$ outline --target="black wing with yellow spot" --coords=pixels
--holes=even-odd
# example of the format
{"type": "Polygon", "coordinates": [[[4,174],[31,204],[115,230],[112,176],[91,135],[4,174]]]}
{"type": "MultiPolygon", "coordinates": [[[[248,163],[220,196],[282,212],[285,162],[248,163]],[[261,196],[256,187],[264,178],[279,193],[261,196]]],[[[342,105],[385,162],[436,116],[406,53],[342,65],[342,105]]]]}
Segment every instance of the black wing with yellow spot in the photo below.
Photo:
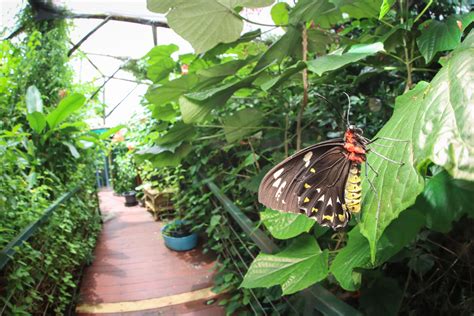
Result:
{"type": "Polygon", "coordinates": [[[334,139],[311,146],[300,151],[285,160],[270,170],[262,180],[259,190],[259,201],[266,206],[273,209],[287,212],[302,213],[316,220],[319,224],[337,229],[345,227],[350,217],[348,212],[343,205],[345,187],[351,164],[346,156],[343,139],[334,139]]]}

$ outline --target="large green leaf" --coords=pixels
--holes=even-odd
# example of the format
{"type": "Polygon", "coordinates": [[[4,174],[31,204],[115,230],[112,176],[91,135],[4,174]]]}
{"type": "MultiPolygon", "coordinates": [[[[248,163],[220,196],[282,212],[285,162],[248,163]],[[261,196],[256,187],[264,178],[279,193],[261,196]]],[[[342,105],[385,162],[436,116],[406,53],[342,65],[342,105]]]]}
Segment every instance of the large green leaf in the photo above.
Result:
{"type": "MultiPolygon", "coordinates": [[[[214,107],[214,104],[203,102],[195,101],[190,99],[185,96],[181,96],[179,99],[180,108],[184,122],[189,124],[194,123],[205,121],[214,107]]],[[[224,100],[221,104],[224,104],[226,100],[224,100]]],[[[216,100],[212,100],[213,102],[218,101],[216,100]]]]}
{"type": "Polygon", "coordinates": [[[163,105],[169,102],[177,101],[181,95],[190,91],[192,87],[196,85],[199,81],[198,76],[194,75],[186,75],[171,81],[165,82],[161,84],[153,85],[149,88],[145,96],[147,100],[151,103],[158,105],[163,105]]]}
{"type": "Polygon", "coordinates": [[[365,18],[379,18],[379,13],[383,0],[329,0],[333,3],[338,7],[340,11],[347,14],[352,18],[360,19],[365,18]]]}
{"type": "Polygon", "coordinates": [[[289,56],[297,46],[301,45],[301,32],[298,28],[293,26],[289,26],[286,31],[286,33],[282,36],[275,42],[271,46],[262,56],[259,60],[253,71],[257,72],[264,68],[273,63],[279,63],[285,58],[289,56]]]}
{"type": "Polygon", "coordinates": [[[171,9],[167,16],[168,23],[173,30],[185,39],[189,41],[197,53],[202,53],[212,48],[220,43],[228,43],[238,39],[243,29],[243,22],[239,16],[233,11],[237,7],[255,7],[266,6],[274,2],[267,0],[252,1],[244,0],[195,0],[193,1],[184,1],[177,3],[175,7],[171,9]]]}
{"type": "Polygon", "coordinates": [[[255,57],[251,57],[247,59],[242,59],[234,60],[203,69],[197,70],[197,74],[204,77],[227,77],[236,74],[238,70],[255,60],[255,57]]]}
{"type": "Polygon", "coordinates": [[[207,101],[213,100],[216,98],[222,98],[226,101],[233,93],[239,89],[246,87],[252,81],[248,76],[247,78],[240,80],[230,82],[217,87],[201,91],[194,92],[186,94],[186,97],[193,100],[202,102],[207,101]]]}
{"type": "Polygon", "coordinates": [[[159,138],[155,140],[155,144],[161,145],[179,143],[185,141],[189,141],[193,139],[195,135],[195,130],[194,126],[186,124],[182,122],[176,122],[173,126],[166,134],[159,138]]]}
{"type": "Polygon", "coordinates": [[[316,53],[318,55],[323,55],[327,53],[327,48],[332,44],[334,40],[331,35],[327,33],[322,30],[312,28],[307,31],[308,41],[308,52],[312,53],[316,53]]]}
{"type": "Polygon", "coordinates": [[[372,55],[376,54],[378,52],[383,51],[383,43],[373,43],[371,44],[361,44],[352,46],[347,52],[340,54],[329,54],[307,62],[308,68],[311,71],[321,76],[324,72],[335,70],[354,62],[358,61],[372,55]]]}
{"type": "Polygon", "coordinates": [[[449,50],[456,48],[459,44],[461,40],[462,32],[474,19],[474,11],[461,16],[451,16],[444,21],[430,20],[425,23],[421,26],[421,34],[417,39],[417,44],[422,55],[427,63],[430,62],[437,52],[449,50]],[[458,22],[461,22],[461,27],[458,26],[458,22]]]}
{"type": "Polygon", "coordinates": [[[173,106],[172,104],[167,104],[163,105],[152,105],[151,107],[153,119],[154,118],[158,120],[169,121],[173,121],[175,120],[177,115],[177,111],[173,106]]]}
{"type": "Polygon", "coordinates": [[[77,159],[78,157],[79,159],[80,155],[75,145],[69,142],[63,142],[63,144],[67,146],[72,156],[77,159]]]}
{"type": "Polygon", "coordinates": [[[145,57],[146,57],[149,64],[152,64],[157,63],[163,60],[164,59],[170,58],[173,53],[178,51],[179,49],[178,45],[173,44],[169,44],[167,45],[159,45],[154,47],[149,51],[145,57]]]}
{"type": "Polygon", "coordinates": [[[457,220],[463,215],[469,212],[474,213],[474,189],[470,186],[458,180],[454,180],[446,171],[442,171],[431,178],[427,183],[422,198],[417,204],[421,209],[425,210],[427,225],[430,229],[445,233],[449,232],[452,227],[452,222],[457,220]]]}
{"type": "Polygon", "coordinates": [[[36,112],[43,113],[43,104],[40,92],[39,91],[36,86],[32,85],[27,88],[26,97],[25,95],[25,100],[27,108],[27,113],[32,113],[36,112]]]}
{"type": "Polygon", "coordinates": [[[279,85],[282,83],[286,82],[290,77],[296,74],[302,70],[306,67],[305,63],[301,61],[300,61],[295,64],[288,67],[278,76],[269,76],[269,78],[263,81],[260,81],[259,86],[265,91],[266,91],[279,85]]]}
{"type": "Polygon", "coordinates": [[[249,58],[244,60],[233,60],[225,63],[199,70],[194,74],[186,75],[174,80],[166,82],[160,85],[154,85],[149,88],[146,97],[149,102],[161,106],[172,101],[177,101],[181,95],[185,94],[197,89],[204,89],[214,84],[221,82],[227,77],[235,74],[238,70],[254,60],[254,58],[249,58]]]}
{"type": "Polygon", "coordinates": [[[178,50],[178,45],[171,44],[167,45],[154,46],[146,56],[148,59],[147,77],[155,83],[167,78],[169,75],[175,68],[177,64],[171,57],[172,54],[178,50]]]}
{"type": "Polygon", "coordinates": [[[330,272],[332,273],[343,288],[349,291],[354,291],[358,289],[360,285],[361,277],[360,273],[356,271],[359,268],[372,268],[381,265],[398,252],[412,240],[413,240],[426,221],[422,212],[414,208],[404,212],[395,220],[390,224],[382,236],[378,247],[375,263],[371,263],[369,242],[360,232],[359,226],[357,226],[349,232],[347,245],[337,254],[331,265],[330,272]]]}
{"type": "Polygon", "coordinates": [[[276,26],[277,25],[287,25],[289,21],[289,11],[288,13],[289,6],[286,2],[281,2],[274,5],[271,10],[271,15],[272,19],[276,26]]]}
{"type": "Polygon", "coordinates": [[[383,1],[380,7],[379,17],[379,20],[382,20],[385,15],[389,12],[391,7],[395,2],[395,0],[383,0],[383,1]]]}
{"type": "Polygon", "coordinates": [[[280,285],[284,295],[291,294],[300,291],[325,278],[328,273],[328,254],[327,250],[321,251],[315,239],[310,236],[305,234],[293,240],[287,248],[280,252],[273,255],[260,253],[252,263],[244,278],[241,287],[249,288],[264,287],[270,287],[276,285],[280,285]]]}
{"type": "Polygon", "coordinates": [[[299,0],[291,11],[289,20],[291,24],[296,25],[299,23],[312,21],[316,24],[324,28],[328,28],[332,25],[334,25],[339,22],[342,17],[342,14],[338,8],[334,4],[327,0],[299,0]]]}
{"type": "Polygon", "coordinates": [[[164,59],[161,61],[150,65],[147,69],[147,77],[154,82],[159,82],[163,80],[168,78],[169,74],[174,70],[176,66],[176,62],[172,59],[170,58],[166,58],[168,59],[164,59]]]}
{"type": "Polygon", "coordinates": [[[74,112],[84,105],[86,98],[82,94],[74,93],[69,95],[62,100],[60,102],[55,110],[48,114],[46,118],[47,122],[51,129],[53,129],[60,123],[66,119],[74,112]]]}
{"type": "MultiPolygon", "coordinates": [[[[244,34],[238,39],[235,41],[227,43],[221,43],[216,46],[210,50],[209,50],[201,57],[204,59],[211,59],[215,57],[223,54],[230,50],[232,50],[239,46],[247,46],[242,44],[250,42],[257,38],[261,36],[261,32],[259,28],[258,30],[251,31],[244,34]]],[[[252,44],[256,44],[254,41],[252,44]]]]}
{"type": "Polygon", "coordinates": [[[214,107],[215,108],[224,105],[233,94],[240,89],[251,86],[252,82],[267,68],[263,68],[242,79],[238,79],[214,88],[186,94],[180,97],[179,102],[184,123],[192,123],[204,121],[208,116],[214,107]]]}
{"type": "Polygon", "coordinates": [[[269,209],[264,210],[266,211],[260,213],[261,219],[265,226],[270,232],[272,236],[278,239],[287,239],[292,238],[310,230],[313,225],[314,225],[315,221],[302,214],[289,213],[285,213],[269,209]]]}
{"type": "Polygon", "coordinates": [[[30,126],[35,132],[40,133],[42,132],[46,125],[46,118],[43,112],[43,104],[39,90],[34,85],[28,87],[25,98],[27,109],[27,119],[30,126]]]}
{"type": "Polygon", "coordinates": [[[263,120],[263,113],[256,109],[248,108],[239,111],[229,116],[223,118],[223,127],[225,135],[227,142],[232,143],[254,133],[262,128],[261,124],[263,120]]]}
{"type": "Polygon", "coordinates": [[[437,52],[453,49],[458,45],[461,39],[461,33],[454,19],[449,19],[446,21],[442,21],[430,20],[428,24],[423,27],[421,31],[421,35],[417,38],[417,45],[426,62],[430,62],[437,52]]]}
{"type": "Polygon", "coordinates": [[[175,167],[180,164],[182,159],[188,155],[192,148],[191,144],[185,143],[181,144],[177,143],[175,144],[167,145],[155,146],[145,149],[138,151],[135,156],[139,162],[145,160],[150,161],[155,168],[164,167],[175,167]]]}
{"type": "Polygon", "coordinates": [[[167,13],[171,7],[173,7],[174,4],[179,3],[179,0],[147,0],[147,9],[153,12],[158,13],[167,13]]]}
{"type": "Polygon", "coordinates": [[[381,154],[392,159],[405,162],[401,167],[372,153],[368,153],[368,161],[379,174],[377,178],[374,173],[369,172],[369,177],[379,192],[376,196],[370,189],[367,179],[363,180],[363,192],[367,192],[364,196],[362,213],[361,232],[369,240],[372,260],[375,260],[377,242],[385,229],[401,212],[414,203],[416,198],[424,189],[424,182],[420,174],[424,174],[428,164],[434,163],[446,169],[455,179],[474,181],[474,165],[471,158],[474,154],[474,112],[472,108],[474,96],[471,92],[474,88],[474,33],[471,33],[459,48],[454,51],[451,57],[430,83],[420,83],[412,90],[397,98],[393,116],[376,136],[407,140],[409,143],[383,141],[386,147],[371,146],[381,154]]]}
{"type": "Polygon", "coordinates": [[[36,133],[41,133],[46,126],[46,118],[44,114],[40,112],[33,112],[27,114],[27,119],[30,126],[36,133]]]}
{"type": "Polygon", "coordinates": [[[141,156],[144,158],[148,158],[159,155],[160,154],[166,152],[174,153],[178,147],[182,145],[182,142],[178,142],[180,143],[176,143],[164,145],[156,145],[146,148],[140,150],[136,152],[136,155],[141,156]]]}

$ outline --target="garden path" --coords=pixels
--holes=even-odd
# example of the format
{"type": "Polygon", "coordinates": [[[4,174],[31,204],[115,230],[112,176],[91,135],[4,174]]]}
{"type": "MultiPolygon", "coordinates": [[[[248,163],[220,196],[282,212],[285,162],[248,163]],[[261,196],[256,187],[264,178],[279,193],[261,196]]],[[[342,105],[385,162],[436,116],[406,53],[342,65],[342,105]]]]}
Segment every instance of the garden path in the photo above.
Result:
{"type": "Polygon", "coordinates": [[[104,220],[104,224],[94,252],[95,258],[93,264],[85,269],[80,290],[80,301],[76,309],[80,316],[91,315],[224,315],[223,309],[217,305],[216,295],[211,291],[213,274],[214,258],[208,255],[203,255],[200,249],[180,253],[169,250],[165,245],[160,233],[162,222],[155,222],[150,214],[143,207],[124,207],[123,197],[114,196],[112,190],[103,190],[99,193],[100,205],[104,220]]]}

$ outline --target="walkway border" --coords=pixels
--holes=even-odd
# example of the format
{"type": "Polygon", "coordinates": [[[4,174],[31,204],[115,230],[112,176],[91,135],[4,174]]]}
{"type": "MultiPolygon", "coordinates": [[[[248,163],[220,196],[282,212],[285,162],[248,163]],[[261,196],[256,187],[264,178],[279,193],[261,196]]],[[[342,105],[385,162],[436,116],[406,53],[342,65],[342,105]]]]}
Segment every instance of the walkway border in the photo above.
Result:
{"type": "Polygon", "coordinates": [[[212,287],[206,288],[190,292],[183,293],[157,298],[135,301],[131,301],[110,303],[86,304],[78,305],[76,309],[76,313],[93,313],[97,314],[125,312],[133,312],[156,309],[169,306],[187,303],[194,301],[206,299],[211,299],[219,295],[211,291],[212,287]]]}

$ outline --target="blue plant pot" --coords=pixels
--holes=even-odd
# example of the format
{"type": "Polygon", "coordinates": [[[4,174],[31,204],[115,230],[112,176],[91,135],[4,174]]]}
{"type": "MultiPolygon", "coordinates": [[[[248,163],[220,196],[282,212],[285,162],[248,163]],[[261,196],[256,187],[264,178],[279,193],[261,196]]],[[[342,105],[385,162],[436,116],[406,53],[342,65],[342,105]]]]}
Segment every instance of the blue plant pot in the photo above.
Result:
{"type": "Polygon", "coordinates": [[[161,233],[165,242],[165,245],[169,248],[176,251],[187,251],[192,249],[196,247],[197,245],[198,237],[196,233],[191,233],[190,235],[182,237],[171,237],[164,234],[164,232],[168,226],[169,225],[166,225],[161,228],[161,233]]]}

